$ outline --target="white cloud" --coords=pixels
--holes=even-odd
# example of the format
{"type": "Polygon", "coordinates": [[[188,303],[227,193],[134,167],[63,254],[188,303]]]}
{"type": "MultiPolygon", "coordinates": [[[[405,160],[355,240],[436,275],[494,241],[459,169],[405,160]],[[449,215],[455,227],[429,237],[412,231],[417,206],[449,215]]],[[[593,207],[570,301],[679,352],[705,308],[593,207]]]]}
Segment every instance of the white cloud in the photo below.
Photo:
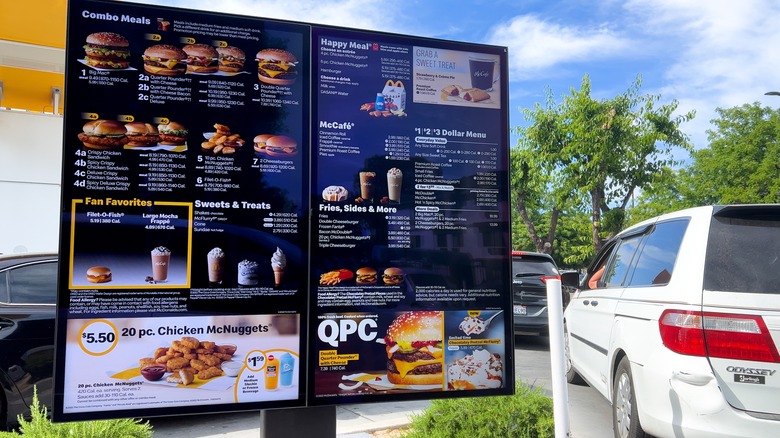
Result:
{"type": "Polygon", "coordinates": [[[780,3],[769,0],[744,0],[737,2],[726,0],[703,2],[695,0],[633,0],[626,4],[626,10],[638,17],[637,22],[646,23],[642,30],[647,36],[667,39],[670,50],[663,61],[667,66],[662,89],[663,96],[677,98],[681,103],[681,108],[696,108],[697,114],[696,120],[688,125],[696,148],[707,145],[705,130],[711,128],[709,121],[716,116],[715,108],[735,106],[760,101],[773,106],[780,104],[762,95],[767,91],[780,89],[780,52],[776,51],[780,44],[780,3]]]}
{"type": "Polygon", "coordinates": [[[514,80],[522,80],[557,65],[574,62],[590,62],[613,57],[623,52],[631,45],[630,41],[606,27],[592,28],[581,28],[550,23],[532,15],[516,17],[493,28],[487,42],[489,44],[508,46],[510,55],[510,73],[514,80]]]}

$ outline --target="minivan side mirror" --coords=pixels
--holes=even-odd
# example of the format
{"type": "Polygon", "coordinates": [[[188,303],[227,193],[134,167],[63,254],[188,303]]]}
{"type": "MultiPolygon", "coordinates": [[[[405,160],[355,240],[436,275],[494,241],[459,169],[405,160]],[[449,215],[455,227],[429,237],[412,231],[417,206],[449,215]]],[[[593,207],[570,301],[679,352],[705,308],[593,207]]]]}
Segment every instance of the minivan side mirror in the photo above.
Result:
{"type": "Polygon", "coordinates": [[[579,272],[575,271],[566,272],[561,274],[561,281],[562,285],[574,288],[579,288],[579,272]]]}

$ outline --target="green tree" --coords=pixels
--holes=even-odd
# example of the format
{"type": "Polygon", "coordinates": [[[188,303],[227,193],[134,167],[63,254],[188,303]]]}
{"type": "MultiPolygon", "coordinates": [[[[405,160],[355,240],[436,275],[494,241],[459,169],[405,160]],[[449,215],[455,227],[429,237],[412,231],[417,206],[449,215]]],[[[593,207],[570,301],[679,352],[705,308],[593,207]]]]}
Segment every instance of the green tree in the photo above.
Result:
{"type": "Polygon", "coordinates": [[[709,147],[693,152],[693,162],[690,168],[692,191],[691,195],[697,204],[774,203],[780,202],[780,120],[780,111],[764,107],[757,102],[727,109],[717,108],[718,118],[712,120],[714,128],[708,131],[709,147]]]}
{"type": "Polygon", "coordinates": [[[583,206],[591,215],[591,239],[594,250],[600,249],[604,239],[623,228],[626,208],[635,190],[649,185],[664,169],[680,163],[673,156],[677,148],[689,152],[692,148],[687,137],[678,127],[694,117],[694,111],[675,116],[678,105],[676,100],[664,105],[659,105],[660,95],[640,95],[641,81],[640,77],[623,93],[611,99],[597,100],[592,99],[590,80],[586,74],[579,90],[570,90],[561,103],[556,103],[549,89],[545,106],[538,104],[524,112],[531,126],[516,129],[520,136],[519,144],[512,156],[517,162],[512,164],[512,186],[518,211],[539,251],[551,248],[560,214],[568,206],[583,206]],[[533,222],[533,215],[528,211],[538,207],[540,202],[545,203],[550,212],[550,222],[544,238],[538,231],[541,227],[533,222]]]}
{"type": "Polygon", "coordinates": [[[656,216],[670,212],[700,205],[699,197],[693,187],[689,167],[682,167],[677,169],[665,168],[658,173],[649,184],[645,186],[631,207],[627,209],[625,225],[626,227],[656,216]]]}

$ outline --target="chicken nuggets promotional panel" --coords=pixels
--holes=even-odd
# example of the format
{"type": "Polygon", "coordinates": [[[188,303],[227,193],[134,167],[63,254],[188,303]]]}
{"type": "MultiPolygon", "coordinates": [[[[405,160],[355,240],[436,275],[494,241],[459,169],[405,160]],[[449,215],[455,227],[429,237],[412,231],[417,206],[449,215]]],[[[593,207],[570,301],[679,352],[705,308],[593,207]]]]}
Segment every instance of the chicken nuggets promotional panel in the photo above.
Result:
{"type": "Polygon", "coordinates": [[[302,388],[298,377],[301,360],[298,341],[299,315],[246,315],[242,316],[159,318],[123,318],[71,319],[67,326],[66,363],[64,397],[66,413],[170,408],[180,406],[205,406],[219,404],[249,404],[263,402],[284,402],[298,399],[302,388]]]}
{"type": "Polygon", "coordinates": [[[461,311],[419,310],[399,312],[361,313],[332,313],[320,315],[316,343],[318,352],[315,376],[315,398],[323,400],[335,398],[348,402],[366,401],[388,395],[412,396],[416,394],[429,397],[435,392],[466,390],[494,391],[503,389],[510,374],[504,368],[512,363],[504,356],[507,343],[504,333],[504,315],[502,309],[461,311]]]}

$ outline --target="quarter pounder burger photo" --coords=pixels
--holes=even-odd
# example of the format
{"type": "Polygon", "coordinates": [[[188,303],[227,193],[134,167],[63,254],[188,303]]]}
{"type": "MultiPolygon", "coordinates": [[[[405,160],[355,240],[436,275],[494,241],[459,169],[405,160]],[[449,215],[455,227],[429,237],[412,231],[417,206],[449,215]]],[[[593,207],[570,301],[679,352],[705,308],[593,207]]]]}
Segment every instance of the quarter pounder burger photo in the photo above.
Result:
{"type": "Polygon", "coordinates": [[[384,340],[387,354],[387,376],[389,382],[401,385],[443,385],[443,351],[442,347],[443,331],[443,316],[441,311],[414,311],[405,313],[397,317],[389,326],[384,340]]]}
{"type": "Polygon", "coordinates": [[[290,85],[294,83],[298,76],[297,65],[298,62],[296,57],[288,51],[280,49],[268,48],[259,51],[256,56],[256,60],[258,63],[258,77],[261,82],[276,85],[290,85]]]}
{"type": "Polygon", "coordinates": [[[237,47],[231,46],[221,47],[216,49],[218,56],[218,67],[219,71],[228,72],[239,72],[243,70],[246,58],[244,51],[237,47]]]}
{"type": "Polygon", "coordinates": [[[100,119],[87,122],[83,127],[83,132],[78,134],[78,138],[83,144],[87,148],[104,150],[119,149],[129,142],[126,136],[127,131],[124,125],[117,121],[100,119]]]}
{"type": "Polygon", "coordinates": [[[130,54],[128,41],[124,36],[111,32],[98,32],[87,35],[85,48],[86,55],[85,60],[87,65],[98,68],[105,69],[125,69],[129,67],[129,62],[130,54]]]}
{"type": "Polygon", "coordinates": [[[215,48],[206,44],[193,44],[184,46],[183,50],[187,55],[187,64],[186,69],[187,73],[215,73],[218,69],[218,60],[219,54],[215,48]]]}
{"type": "Polygon", "coordinates": [[[187,55],[183,50],[171,45],[165,44],[161,44],[148,47],[143,54],[144,70],[150,74],[168,76],[177,76],[183,74],[186,69],[185,59],[187,59],[187,55]]]}

